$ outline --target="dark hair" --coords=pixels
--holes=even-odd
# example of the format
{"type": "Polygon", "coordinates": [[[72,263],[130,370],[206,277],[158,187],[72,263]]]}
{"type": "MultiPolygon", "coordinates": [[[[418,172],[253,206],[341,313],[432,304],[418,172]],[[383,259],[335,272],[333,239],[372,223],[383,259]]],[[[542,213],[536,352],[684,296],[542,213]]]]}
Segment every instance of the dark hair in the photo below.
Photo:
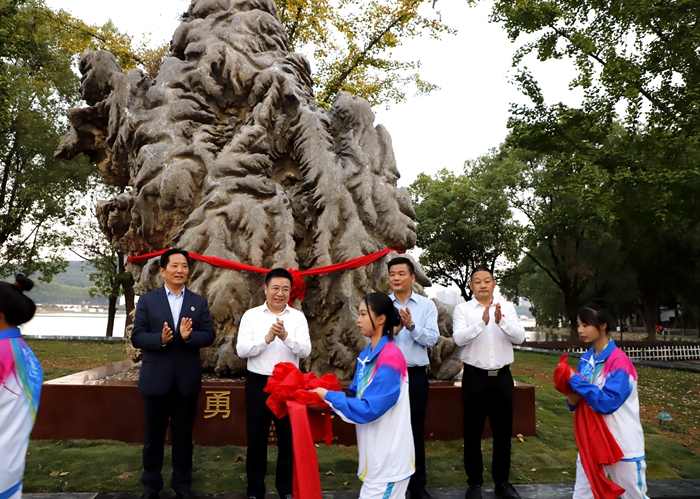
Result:
{"type": "Polygon", "coordinates": [[[265,285],[269,285],[270,281],[274,278],[287,278],[290,282],[290,288],[293,287],[293,278],[291,274],[288,270],[281,268],[274,268],[269,271],[266,276],[265,281],[265,285]]]}
{"type": "Polygon", "coordinates": [[[388,271],[390,272],[392,267],[396,265],[406,264],[408,268],[411,275],[415,275],[415,268],[413,262],[409,259],[405,257],[396,257],[389,261],[387,265],[388,271]]]}
{"type": "Polygon", "coordinates": [[[24,291],[28,291],[32,289],[34,285],[33,281],[29,279],[22,274],[16,274],[15,283],[11,284],[0,280],[0,311],[4,316],[7,323],[13,326],[18,326],[27,322],[33,318],[36,310],[36,306],[34,302],[24,294],[24,291]]]}
{"type": "Polygon", "coordinates": [[[491,276],[493,279],[493,273],[490,268],[489,268],[485,266],[476,266],[472,271],[470,276],[470,280],[471,280],[476,272],[483,271],[488,272],[491,276]]]}
{"type": "Polygon", "coordinates": [[[581,323],[599,328],[601,324],[606,324],[606,333],[608,333],[613,325],[613,320],[603,305],[599,303],[589,303],[578,309],[577,316],[581,323]]]}
{"type": "Polygon", "coordinates": [[[190,263],[189,253],[185,250],[177,248],[170,248],[163,253],[160,258],[159,265],[160,268],[166,269],[169,262],[170,256],[174,254],[179,254],[183,255],[186,259],[189,267],[190,263]]]}
{"type": "MultiPolygon", "coordinates": [[[[389,336],[389,340],[393,340],[394,332],[394,328],[401,323],[401,317],[399,311],[394,306],[392,301],[386,294],[374,292],[367,295],[363,298],[363,302],[366,304],[367,308],[373,312],[377,316],[385,315],[386,319],[383,334],[389,336]]],[[[371,315],[369,315],[370,321],[373,327],[376,327],[372,319],[371,315]]]]}

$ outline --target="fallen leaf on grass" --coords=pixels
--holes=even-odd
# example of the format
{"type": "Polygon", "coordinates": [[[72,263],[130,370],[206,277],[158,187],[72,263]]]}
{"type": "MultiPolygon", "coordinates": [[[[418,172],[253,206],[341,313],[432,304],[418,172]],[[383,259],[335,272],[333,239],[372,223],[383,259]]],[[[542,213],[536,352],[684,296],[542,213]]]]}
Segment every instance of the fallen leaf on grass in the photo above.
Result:
{"type": "Polygon", "coordinates": [[[520,441],[520,442],[524,442],[524,438],[522,434],[518,434],[516,435],[517,437],[520,441]]]}
{"type": "Polygon", "coordinates": [[[129,472],[123,472],[117,477],[120,479],[127,479],[133,477],[133,473],[129,472]]]}
{"type": "Polygon", "coordinates": [[[58,470],[50,473],[50,476],[55,477],[57,477],[59,474],[58,470]]]}
{"type": "Polygon", "coordinates": [[[245,456],[241,455],[237,455],[233,462],[235,463],[240,462],[246,462],[246,460],[245,456]]]}
{"type": "Polygon", "coordinates": [[[534,472],[538,471],[535,469],[537,468],[533,468],[529,471],[534,472]]]}
{"type": "Polygon", "coordinates": [[[327,477],[328,476],[331,476],[335,474],[333,472],[329,470],[329,471],[326,472],[327,477]]]}
{"type": "Polygon", "coordinates": [[[564,471],[562,471],[561,474],[566,475],[568,475],[568,472],[564,471]]]}

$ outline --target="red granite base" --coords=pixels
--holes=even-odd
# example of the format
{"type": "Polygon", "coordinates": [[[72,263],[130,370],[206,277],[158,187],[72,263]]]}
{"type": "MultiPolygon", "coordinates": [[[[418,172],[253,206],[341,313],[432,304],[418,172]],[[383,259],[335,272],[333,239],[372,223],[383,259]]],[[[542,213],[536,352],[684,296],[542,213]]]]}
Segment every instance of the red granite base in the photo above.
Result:
{"type": "MultiPolygon", "coordinates": [[[[44,383],[36,422],[32,435],[33,439],[47,440],[84,439],[108,439],[142,444],[144,433],[144,414],[142,397],[136,390],[136,381],[105,381],[106,376],[134,366],[131,361],[123,361],[49,381],[44,383]]],[[[204,382],[199,400],[193,438],[197,444],[211,446],[234,445],[246,446],[244,382],[204,382]]],[[[429,401],[425,424],[425,440],[457,440],[462,438],[462,409],[461,387],[454,382],[431,382],[429,401]]],[[[516,382],[514,393],[514,416],[513,435],[536,436],[534,386],[516,382]]],[[[355,426],[342,422],[337,416],[333,420],[334,442],[346,445],[355,445],[355,426]]],[[[490,429],[487,422],[483,438],[490,438],[490,429]]]]}

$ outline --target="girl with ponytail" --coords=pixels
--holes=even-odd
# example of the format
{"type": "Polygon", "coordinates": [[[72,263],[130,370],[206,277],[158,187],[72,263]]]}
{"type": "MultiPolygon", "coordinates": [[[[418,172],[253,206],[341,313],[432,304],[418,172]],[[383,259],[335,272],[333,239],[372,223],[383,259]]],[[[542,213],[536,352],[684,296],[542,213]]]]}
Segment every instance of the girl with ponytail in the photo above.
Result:
{"type": "Polygon", "coordinates": [[[359,306],[358,327],[363,335],[369,339],[368,345],[359,355],[354,379],[347,393],[328,391],[320,387],[313,390],[345,421],[356,425],[359,458],[358,475],[363,482],[359,499],[382,498],[404,498],[410,477],[414,472],[414,449],[410,418],[407,367],[403,354],[393,342],[394,329],[401,323],[400,315],[389,297],[382,293],[371,293],[364,298],[359,306]]]}
{"type": "Polygon", "coordinates": [[[15,284],[0,281],[0,450],[0,497],[4,499],[20,499],[22,495],[22,482],[29,437],[35,421],[43,377],[41,366],[32,351],[23,340],[18,326],[27,322],[33,317],[36,309],[34,302],[23,293],[33,288],[33,281],[18,273],[15,284]]]}

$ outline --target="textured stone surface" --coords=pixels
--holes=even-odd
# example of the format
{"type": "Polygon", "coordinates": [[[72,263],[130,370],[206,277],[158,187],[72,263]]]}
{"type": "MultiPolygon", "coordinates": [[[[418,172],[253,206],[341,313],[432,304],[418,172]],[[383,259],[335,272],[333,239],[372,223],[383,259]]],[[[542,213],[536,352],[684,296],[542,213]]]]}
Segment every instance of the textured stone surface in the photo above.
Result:
{"type": "MultiPolygon", "coordinates": [[[[388,131],[374,122],[374,115],[367,101],[342,92],[329,110],[316,107],[309,64],[303,55],[292,53],[273,0],[193,0],[171,42],[171,54],[154,80],[146,77],[137,69],[125,74],[108,52],[87,52],[80,61],[81,91],[89,107],[69,111],[70,128],[56,154],[67,159],[85,152],[97,166],[104,181],[126,189],[119,197],[100,204],[98,217],[102,230],[121,251],[133,255],[175,246],[256,266],[307,269],[341,262],[389,247],[407,250],[415,245],[414,213],[407,190],[396,187],[399,176],[388,131]]],[[[307,299],[294,305],[303,310],[309,321],[314,349],[302,367],[319,373],[332,372],[344,380],[352,377],[357,353],[367,344],[355,326],[357,305],[363,295],[374,290],[387,291],[386,262],[388,257],[360,269],[306,279],[307,299]]],[[[196,262],[191,272],[189,288],[208,297],[217,333],[216,344],[203,352],[204,366],[221,375],[241,372],[246,364],[234,354],[238,324],[244,311],[263,302],[263,275],[225,270],[196,262]]],[[[431,357],[431,372],[441,379],[451,378],[460,370],[451,336],[449,310],[442,308],[443,337],[431,357]]],[[[155,259],[144,265],[131,265],[138,295],[161,286],[155,259]]],[[[419,284],[430,284],[421,271],[419,284]]]]}

